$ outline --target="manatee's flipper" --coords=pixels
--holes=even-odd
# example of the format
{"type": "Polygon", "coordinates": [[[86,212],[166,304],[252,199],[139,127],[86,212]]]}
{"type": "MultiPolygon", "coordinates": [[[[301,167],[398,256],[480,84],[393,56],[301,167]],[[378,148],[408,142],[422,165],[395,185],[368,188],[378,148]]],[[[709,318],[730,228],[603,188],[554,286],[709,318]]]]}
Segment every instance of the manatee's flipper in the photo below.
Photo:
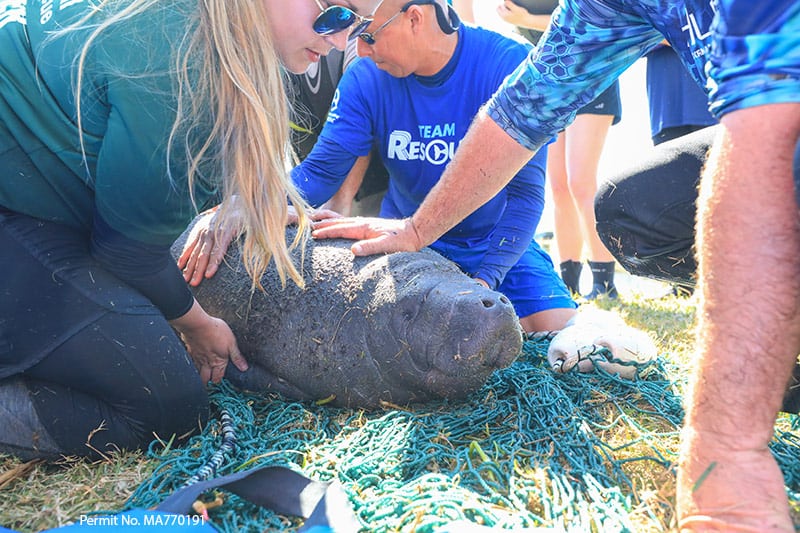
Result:
{"type": "Polygon", "coordinates": [[[263,393],[274,392],[289,398],[301,400],[313,400],[319,398],[312,398],[304,391],[283,379],[276,376],[266,369],[261,366],[251,363],[248,370],[244,372],[240,371],[232,363],[227,366],[225,377],[236,387],[245,391],[257,393],[263,393]]]}

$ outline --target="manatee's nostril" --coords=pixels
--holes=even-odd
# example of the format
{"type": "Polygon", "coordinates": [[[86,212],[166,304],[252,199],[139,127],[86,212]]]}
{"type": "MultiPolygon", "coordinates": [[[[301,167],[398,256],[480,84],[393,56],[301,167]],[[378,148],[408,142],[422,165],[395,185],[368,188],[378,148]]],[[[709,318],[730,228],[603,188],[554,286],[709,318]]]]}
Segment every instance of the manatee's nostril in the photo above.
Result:
{"type": "Polygon", "coordinates": [[[511,304],[507,297],[501,294],[494,298],[482,298],[481,302],[486,309],[490,309],[494,307],[499,303],[502,306],[507,306],[511,304]]]}

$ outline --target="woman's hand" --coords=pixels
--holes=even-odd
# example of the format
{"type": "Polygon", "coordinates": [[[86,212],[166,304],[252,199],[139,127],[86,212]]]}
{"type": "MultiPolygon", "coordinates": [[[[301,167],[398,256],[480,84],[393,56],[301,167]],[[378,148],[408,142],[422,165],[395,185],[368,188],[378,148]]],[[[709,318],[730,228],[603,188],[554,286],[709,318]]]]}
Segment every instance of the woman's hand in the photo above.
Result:
{"type": "Polygon", "coordinates": [[[248,363],[239,351],[237,343],[233,333],[225,321],[208,315],[195,299],[192,309],[183,316],[171,321],[171,325],[177,329],[199,373],[204,384],[210,381],[217,383],[223,378],[229,360],[241,371],[245,372],[248,368],[248,363]]]}
{"type": "Polygon", "coordinates": [[[318,239],[333,238],[358,239],[351,247],[351,251],[357,256],[361,256],[402,251],[419,251],[423,246],[411,219],[391,219],[360,217],[323,220],[314,224],[313,237],[318,239]]]}
{"type": "Polygon", "coordinates": [[[228,247],[233,239],[241,231],[242,221],[241,214],[234,205],[230,205],[227,210],[225,220],[217,224],[217,219],[220,215],[220,205],[209,211],[196,223],[191,232],[178,259],[178,266],[183,272],[184,279],[192,286],[198,286],[205,279],[211,278],[217,271],[226,254],[228,247]]]}
{"type": "MultiPolygon", "coordinates": [[[[342,218],[341,214],[331,209],[325,207],[327,204],[316,210],[312,210],[307,213],[312,221],[319,221],[334,218],[342,218]]],[[[288,218],[287,225],[293,225],[297,224],[298,220],[297,212],[294,206],[290,205],[288,208],[288,218]]]]}

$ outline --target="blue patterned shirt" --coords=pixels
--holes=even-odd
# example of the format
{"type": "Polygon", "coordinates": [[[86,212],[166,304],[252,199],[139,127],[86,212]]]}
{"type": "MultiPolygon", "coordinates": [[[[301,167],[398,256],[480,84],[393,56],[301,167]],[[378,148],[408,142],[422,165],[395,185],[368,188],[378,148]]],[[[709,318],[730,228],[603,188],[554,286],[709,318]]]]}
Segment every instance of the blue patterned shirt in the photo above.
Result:
{"type": "Polygon", "coordinates": [[[577,110],[597,96],[635,61],[666,38],[696,81],[710,91],[716,116],[735,109],[782,98],[800,99],[800,92],[787,89],[796,85],[796,75],[787,64],[795,63],[800,50],[796,0],[762,1],[718,0],[712,4],[707,0],[562,0],[553,15],[553,22],[537,47],[506,81],[490,102],[488,109],[489,116],[520,144],[531,150],[537,150],[573,120],[577,110]],[[715,34],[710,30],[719,4],[721,11],[747,23],[733,26],[718,24],[716,36],[719,41],[710,66],[714,82],[707,83],[706,68],[715,34]],[[743,27],[750,34],[771,33],[782,24],[785,29],[765,42],[762,36],[740,38],[743,27]],[[774,59],[763,60],[764,52],[780,55],[774,59]],[[743,79],[741,74],[750,70],[754,80],[743,79]],[[733,50],[736,56],[721,60],[722,55],[733,50]],[[765,86],[773,87],[771,96],[764,93],[765,86]],[[780,43],[780,51],[773,49],[776,42],[780,43]],[[717,80],[722,80],[724,86],[718,87],[717,80]]]}

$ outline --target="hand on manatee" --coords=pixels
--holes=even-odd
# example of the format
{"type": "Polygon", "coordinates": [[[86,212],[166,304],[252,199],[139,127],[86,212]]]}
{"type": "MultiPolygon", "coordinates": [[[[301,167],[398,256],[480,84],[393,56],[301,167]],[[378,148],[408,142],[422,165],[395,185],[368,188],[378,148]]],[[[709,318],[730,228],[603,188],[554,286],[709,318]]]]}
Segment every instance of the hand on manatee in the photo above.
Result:
{"type": "Polygon", "coordinates": [[[681,466],[678,472],[676,501],[678,510],[678,527],[679,531],[794,532],[787,502],[784,478],[766,442],[759,445],[743,447],[743,443],[738,443],[739,435],[723,440],[717,432],[698,433],[684,429],[682,437],[681,466]]]}
{"type": "Polygon", "coordinates": [[[234,207],[227,210],[225,221],[218,220],[220,213],[219,206],[207,212],[194,226],[178,259],[178,266],[183,272],[183,277],[191,286],[196,287],[205,279],[211,278],[217,271],[226,254],[228,247],[241,228],[240,212],[234,207]]]}
{"type": "MultiPolygon", "coordinates": [[[[330,219],[342,218],[342,215],[337,212],[330,209],[323,208],[310,211],[308,214],[312,221],[318,221],[330,219]]],[[[287,225],[296,225],[298,222],[298,217],[297,212],[294,206],[290,205],[288,208],[288,216],[287,225]]]]}
{"type": "Polygon", "coordinates": [[[358,240],[350,247],[355,256],[363,256],[404,251],[418,251],[424,247],[410,218],[402,219],[391,219],[364,217],[348,218],[329,219],[314,223],[312,235],[315,239],[340,238],[358,240]]]}
{"type": "Polygon", "coordinates": [[[248,369],[247,362],[240,352],[234,335],[227,323],[220,319],[208,315],[199,304],[195,301],[190,311],[181,317],[170,322],[179,332],[188,352],[200,374],[203,383],[210,381],[218,383],[224,375],[229,359],[242,373],[248,369]]]}

